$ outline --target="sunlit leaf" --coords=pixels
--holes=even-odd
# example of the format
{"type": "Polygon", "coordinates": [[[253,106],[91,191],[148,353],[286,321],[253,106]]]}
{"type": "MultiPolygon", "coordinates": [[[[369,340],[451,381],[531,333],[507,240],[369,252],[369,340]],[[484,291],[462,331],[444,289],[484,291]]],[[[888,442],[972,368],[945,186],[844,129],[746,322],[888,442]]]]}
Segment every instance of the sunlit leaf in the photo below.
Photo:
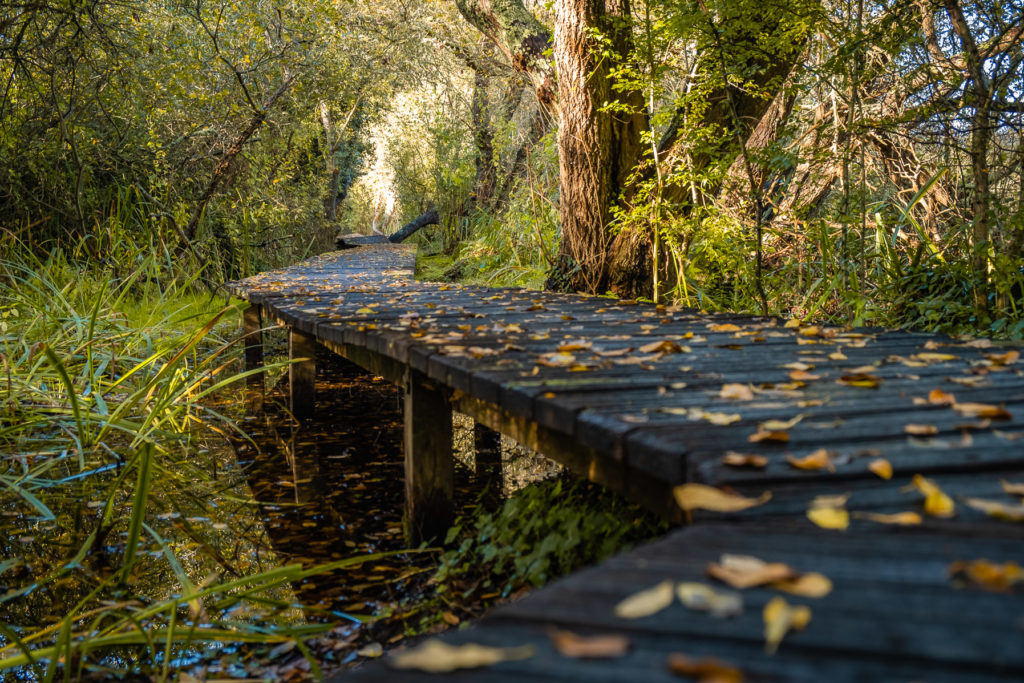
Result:
{"type": "Polygon", "coordinates": [[[748,441],[752,443],[767,442],[786,443],[790,440],[788,432],[781,430],[768,430],[761,429],[747,437],[748,441]]]}
{"type": "Polygon", "coordinates": [[[868,463],[868,470],[870,471],[880,478],[886,480],[892,479],[893,473],[893,466],[889,461],[883,458],[877,458],[868,463]]]}
{"type": "Polygon", "coordinates": [[[618,603],[614,609],[615,616],[625,619],[636,619],[656,614],[670,605],[674,599],[674,581],[666,580],[653,587],[637,592],[618,603]]]}
{"type": "Polygon", "coordinates": [[[949,404],[950,405],[955,403],[955,397],[953,394],[946,392],[941,389],[934,389],[928,393],[928,401],[930,404],[943,405],[949,404]]]}
{"type": "Polygon", "coordinates": [[[784,580],[795,578],[796,572],[786,564],[766,562],[757,557],[745,555],[723,554],[718,563],[710,563],[706,570],[707,575],[732,587],[740,590],[784,580]]]}
{"type": "Polygon", "coordinates": [[[908,434],[916,436],[928,436],[937,434],[939,430],[936,426],[925,424],[912,424],[905,424],[903,431],[908,434]]]}
{"type": "Polygon", "coordinates": [[[837,530],[846,530],[850,522],[850,517],[849,513],[845,508],[823,507],[816,507],[807,510],[806,515],[814,524],[824,529],[837,530]]]}
{"type": "Polygon", "coordinates": [[[564,657],[584,659],[607,659],[621,657],[627,653],[631,646],[631,640],[625,636],[616,634],[604,634],[592,636],[584,636],[562,630],[555,630],[550,635],[553,646],[564,657]]]}
{"type": "Polygon", "coordinates": [[[923,520],[918,513],[910,511],[888,514],[865,512],[855,512],[854,516],[859,519],[865,519],[869,521],[884,524],[909,526],[922,524],[923,520]]]}
{"type": "Polygon", "coordinates": [[[788,420],[779,420],[771,419],[760,423],[759,426],[762,430],[769,431],[789,430],[797,424],[802,421],[805,416],[804,414],[799,414],[788,420]]]}
{"type": "Polygon", "coordinates": [[[966,417],[991,419],[998,420],[1007,420],[1011,419],[1010,413],[1002,407],[988,404],[976,403],[955,403],[952,408],[966,417]]]}
{"type": "Polygon", "coordinates": [[[743,603],[740,594],[730,591],[719,591],[706,584],[698,582],[681,582],[676,587],[676,592],[679,599],[687,608],[699,611],[706,611],[716,617],[726,617],[735,616],[742,613],[743,603]]]}
{"type": "Polygon", "coordinates": [[[832,461],[830,452],[824,448],[820,448],[806,456],[801,458],[796,458],[791,455],[786,455],[786,460],[788,464],[797,469],[814,471],[818,470],[827,469],[830,471],[835,471],[835,467],[832,461]]]}
{"type": "Polygon", "coordinates": [[[999,564],[983,559],[971,561],[957,561],[952,563],[949,568],[950,577],[966,580],[986,590],[1001,592],[1007,591],[1016,583],[1024,582],[1024,569],[1015,562],[1011,561],[999,564]]]}
{"type": "Polygon", "coordinates": [[[688,483],[677,486],[673,489],[673,495],[680,508],[687,512],[694,510],[705,510],[717,512],[733,512],[743,510],[760,505],[771,499],[771,491],[766,491],[757,498],[748,498],[738,494],[727,492],[717,488],[697,483],[688,483]]]}
{"type": "Polygon", "coordinates": [[[745,454],[732,451],[728,451],[722,458],[722,463],[732,467],[748,467],[760,469],[768,465],[768,459],[766,456],[754,454],[745,454]]]}
{"type": "Polygon", "coordinates": [[[1002,354],[985,354],[985,358],[997,365],[1002,366],[1013,364],[1020,358],[1020,352],[1014,349],[1002,354]]]}
{"type": "Polygon", "coordinates": [[[841,376],[836,382],[848,386],[866,388],[876,388],[883,382],[879,377],[865,373],[854,373],[841,376]]]}
{"type": "Polygon", "coordinates": [[[807,626],[811,620],[812,614],[809,607],[801,605],[791,606],[783,598],[776,596],[769,601],[763,609],[764,635],[767,653],[772,654],[776,652],[783,639],[790,630],[801,630],[807,626]]]}
{"type": "Polygon", "coordinates": [[[670,673],[677,676],[695,679],[700,683],[743,683],[744,677],[739,669],[721,660],[712,657],[696,658],[691,658],[678,653],[674,653],[669,656],[667,663],[667,668],[670,673]]]}
{"type": "Polygon", "coordinates": [[[955,516],[955,505],[952,499],[941,490],[935,483],[919,474],[915,474],[912,480],[912,486],[925,496],[924,509],[927,514],[937,517],[947,518],[955,516]]]}
{"type": "Polygon", "coordinates": [[[1001,480],[1000,483],[1004,492],[1011,495],[1015,495],[1024,496],[1024,482],[1012,482],[1001,480]]]}
{"type": "Polygon", "coordinates": [[[820,598],[829,594],[833,588],[833,583],[828,577],[816,572],[810,572],[798,576],[794,578],[773,582],[771,587],[784,592],[802,597],[815,598],[820,598]]]}
{"type": "Polygon", "coordinates": [[[732,384],[724,384],[720,392],[720,397],[724,399],[731,400],[748,401],[754,399],[754,393],[750,386],[746,384],[732,383],[732,384]]]}
{"type": "Polygon", "coordinates": [[[717,426],[725,426],[737,422],[741,420],[741,416],[738,414],[716,413],[709,412],[703,413],[702,417],[708,422],[717,426]]]}
{"type": "Polygon", "coordinates": [[[965,504],[984,513],[989,516],[1007,521],[1018,522],[1024,522],[1024,504],[1008,504],[995,501],[969,497],[966,497],[962,499],[965,504]]]}
{"type": "Polygon", "coordinates": [[[676,342],[669,340],[661,340],[652,342],[639,347],[638,352],[646,354],[666,354],[683,353],[689,351],[689,349],[681,346],[676,342]]]}
{"type": "Polygon", "coordinates": [[[411,649],[397,653],[388,660],[390,666],[400,669],[410,669],[434,673],[446,673],[461,669],[469,669],[489,666],[505,661],[513,661],[527,659],[534,655],[533,645],[506,648],[485,646],[472,643],[457,645],[450,645],[437,638],[432,638],[411,649]]]}
{"type": "Polygon", "coordinates": [[[724,324],[710,324],[707,328],[712,332],[737,332],[742,331],[740,327],[734,324],[728,323],[724,324]]]}

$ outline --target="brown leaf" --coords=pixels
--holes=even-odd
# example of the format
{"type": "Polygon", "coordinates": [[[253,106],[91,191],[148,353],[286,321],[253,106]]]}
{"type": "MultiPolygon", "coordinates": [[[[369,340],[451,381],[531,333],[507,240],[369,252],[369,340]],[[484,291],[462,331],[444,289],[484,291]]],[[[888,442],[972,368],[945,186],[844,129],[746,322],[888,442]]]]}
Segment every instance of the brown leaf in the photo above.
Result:
{"type": "Polygon", "coordinates": [[[870,471],[882,479],[887,480],[891,479],[893,475],[893,468],[890,462],[883,458],[879,458],[871,461],[867,466],[869,471],[870,471]]]}
{"type": "Polygon", "coordinates": [[[1000,420],[1007,420],[1011,419],[1010,413],[1003,408],[998,406],[988,404],[976,403],[955,403],[952,408],[966,417],[991,419],[1000,420]]]}
{"type": "Polygon", "coordinates": [[[841,376],[836,382],[844,385],[865,388],[876,388],[883,382],[879,377],[865,373],[854,373],[841,376]]]}
{"type": "Polygon", "coordinates": [[[820,379],[822,376],[799,370],[793,370],[788,375],[792,381],[810,381],[820,379]]]}
{"type": "Polygon", "coordinates": [[[655,354],[653,353],[665,354],[682,353],[688,351],[689,349],[681,346],[676,342],[669,340],[661,340],[652,342],[639,347],[638,352],[646,354],[655,354]]]}
{"type": "Polygon", "coordinates": [[[607,659],[621,657],[627,653],[632,645],[630,639],[622,635],[612,634],[605,634],[593,636],[584,636],[562,630],[554,630],[549,634],[554,647],[562,656],[581,659],[607,659]]]}
{"type": "Polygon", "coordinates": [[[1024,569],[1013,561],[998,564],[982,559],[971,561],[957,561],[952,563],[949,568],[950,577],[964,579],[973,583],[986,590],[1001,592],[1007,591],[1013,584],[1024,581],[1024,569]]]}
{"type": "Polygon", "coordinates": [[[771,587],[784,592],[802,597],[815,598],[820,598],[829,594],[833,588],[833,583],[828,577],[816,572],[810,572],[797,577],[772,583],[771,587]]]}
{"type": "Polygon", "coordinates": [[[1020,352],[1016,350],[1010,350],[1002,354],[985,354],[986,358],[993,363],[1000,366],[1003,366],[1015,363],[1020,357],[1020,352]]]}
{"type": "Polygon", "coordinates": [[[765,605],[763,612],[763,618],[765,626],[764,633],[766,644],[766,653],[771,654],[777,651],[779,645],[787,633],[792,630],[802,630],[810,622],[812,615],[809,607],[801,605],[791,606],[783,598],[776,596],[765,605]]]}
{"type": "Polygon", "coordinates": [[[808,519],[821,528],[833,530],[846,530],[850,522],[850,517],[849,513],[845,508],[837,507],[814,507],[805,512],[808,519]]]}
{"type": "Polygon", "coordinates": [[[712,324],[708,325],[708,329],[712,332],[738,332],[742,329],[735,324],[727,323],[725,324],[712,324]]]}
{"type": "Polygon", "coordinates": [[[673,490],[673,495],[680,508],[687,512],[694,510],[707,510],[717,512],[733,512],[743,510],[760,505],[771,499],[771,491],[766,491],[756,499],[746,497],[733,493],[729,493],[717,488],[697,483],[689,483],[677,486],[673,490]]]}
{"type": "Polygon", "coordinates": [[[549,367],[568,367],[573,365],[576,360],[574,355],[566,353],[549,353],[543,355],[538,359],[537,364],[549,367]]]}
{"type": "Polygon", "coordinates": [[[781,443],[787,443],[789,440],[788,432],[780,430],[766,430],[761,429],[747,437],[750,443],[757,443],[767,441],[781,443]]]}
{"type": "Polygon", "coordinates": [[[719,563],[710,563],[706,569],[707,575],[739,590],[795,578],[796,572],[786,564],[780,563],[769,563],[753,556],[726,554],[722,554],[719,563]]]}
{"type": "Polygon", "coordinates": [[[823,469],[827,469],[830,471],[835,471],[835,467],[832,462],[830,452],[824,448],[820,448],[810,454],[802,458],[797,458],[787,454],[786,461],[793,467],[798,469],[815,471],[823,469]]]}
{"type": "Polygon", "coordinates": [[[906,424],[903,430],[905,433],[917,436],[928,436],[937,434],[939,430],[936,426],[924,424],[906,424]]]}
{"type": "Polygon", "coordinates": [[[1007,521],[1018,522],[1024,522],[1024,504],[1009,504],[977,498],[966,497],[962,499],[965,504],[984,513],[989,516],[1007,521]]]}
{"type": "Polygon", "coordinates": [[[912,480],[912,486],[925,496],[924,507],[926,513],[933,516],[944,518],[949,518],[955,516],[955,505],[952,499],[941,490],[935,483],[919,474],[915,474],[912,480]]]}
{"type": "Polygon", "coordinates": [[[653,587],[637,592],[619,602],[614,609],[615,616],[625,619],[635,619],[653,615],[669,606],[674,600],[674,581],[666,580],[653,587]]]}
{"type": "Polygon", "coordinates": [[[745,454],[732,451],[728,451],[722,458],[722,463],[732,467],[749,467],[759,469],[766,467],[768,460],[766,456],[754,454],[745,454]]]}
{"type": "Polygon", "coordinates": [[[929,363],[947,362],[957,360],[957,356],[952,354],[928,352],[922,352],[911,357],[929,363]]]}
{"type": "Polygon", "coordinates": [[[720,392],[720,397],[724,399],[731,400],[748,401],[754,399],[754,392],[748,384],[732,383],[732,384],[724,384],[720,392]]]}
{"type": "Polygon", "coordinates": [[[559,345],[556,350],[561,353],[569,353],[579,351],[590,350],[593,346],[592,342],[586,341],[570,341],[559,345]]]}
{"type": "Polygon", "coordinates": [[[920,515],[915,512],[908,511],[891,514],[887,514],[864,512],[854,512],[855,517],[883,524],[902,525],[906,526],[913,525],[919,525],[923,521],[920,515]]]}
{"type": "Polygon", "coordinates": [[[533,657],[534,649],[531,645],[509,648],[490,647],[472,643],[457,645],[450,645],[439,639],[432,638],[411,649],[397,653],[388,660],[390,666],[400,669],[411,669],[433,673],[445,673],[457,670],[485,667],[505,661],[514,661],[533,657]]]}
{"type": "Polygon", "coordinates": [[[928,396],[928,402],[931,404],[941,405],[948,404],[950,405],[955,403],[955,397],[953,394],[946,392],[941,389],[933,389],[928,396]]]}
{"type": "Polygon", "coordinates": [[[743,683],[744,677],[740,670],[719,659],[708,657],[698,659],[690,658],[678,653],[672,653],[668,659],[667,666],[670,673],[677,676],[696,679],[698,683],[743,683]]]}
{"type": "Polygon", "coordinates": [[[676,594],[683,605],[690,609],[709,612],[712,616],[721,618],[735,616],[742,613],[743,606],[742,597],[737,593],[729,591],[718,591],[708,585],[698,582],[681,582],[676,587],[676,594]]]}

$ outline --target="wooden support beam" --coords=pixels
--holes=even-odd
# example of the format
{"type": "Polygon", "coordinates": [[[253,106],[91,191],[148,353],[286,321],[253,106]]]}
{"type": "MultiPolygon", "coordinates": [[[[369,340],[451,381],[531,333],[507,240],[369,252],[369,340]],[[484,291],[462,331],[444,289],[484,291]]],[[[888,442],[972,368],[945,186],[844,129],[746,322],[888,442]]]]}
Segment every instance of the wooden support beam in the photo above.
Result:
{"type": "Polygon", "coordinates": [[[487,487],[487,495],[490,501],[497,502],[501,498],[504,488],[501,442],[501,437],[500,433],[479,422],[474,422],[474,448],[475,472],[479,481],[487,487]]]}
{"type": "Polygon", "coordinates": [[[316,356],[316,338],[292,327],[289,331],[289,355],[291,362],[289,366],[289,386],[291,411],[297,419],[309,418],[314,414],[315,404],[316,356]]]}
{"type": "MultiPolygon", "coordinates": [[[[263,343],[263,321],[262,308],[257,305],[251,305],[243,311],[244,370],[248,371],[262,368],[264,360],[263,343]]],[[[260,372],[246,377],[245,402],[248,411],[252,413],[262,412],[265,395],[264,373],[260,372]]]]}
{"type": "Polygon", "coordinates": [[[411,547],[425,541],[442,541],[451,524],[454,514],[454,491],[452,441],[452,411],[446,392],[440,387],[431,384],[423,374],[407,368],[404,385],[404,439],[406,502],[406,535],[411,547]]]}

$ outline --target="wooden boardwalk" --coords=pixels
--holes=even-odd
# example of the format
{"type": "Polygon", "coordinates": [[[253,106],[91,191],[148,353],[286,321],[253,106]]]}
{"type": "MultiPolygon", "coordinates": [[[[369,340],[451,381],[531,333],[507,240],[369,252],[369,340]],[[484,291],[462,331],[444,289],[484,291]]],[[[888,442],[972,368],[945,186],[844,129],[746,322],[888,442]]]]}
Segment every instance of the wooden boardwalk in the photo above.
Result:
{"type": "MultiPolygon", "coordinates": [[[[552,585],[445,640],[534,647],[533,657],[460,674],[466,680],[658,680],[671,677],[665,665],[669,652],[722,657],[741,669],[747,680],[1024,680],[1024,575],[1021,496],[1000,482],[1024,483],[1024,364],[1016,350],[939,336],[873,329],[846,330],[747,316],[718,315],[600,298],[411,281],[414,252],[403,246],[371,244],[231,285],[233,292],[255,304],[247,318],[250,365],[260,362],[257,329],[269,318],[290,326],[294,357],[310,357],[313,340],[406,387],[406,484],[414,537],[437,535],[447,525],[451,493],[450,412],[451,407],[674,519],[693,518],[694,525],[651,545],[552,585]],[[813,619],[804,630],[788,635],[775,655],[764,653],[762,608],[777,591],[761,587],[744,591],[745,612],[723,620],[675,604],[655,615],[634,620],[616,618],[613,607],[627,595],[663,581],[706,581],[706,566],[724,554],[752,555],[830,577],[835,590],[820,599],[786,596],[791,603],[810,605],[813,619]],[[622,633],[634,641],[629,655],[595,663],[555,654],[548,634],[552,625],[577,632],[622,633]],[[737,513],[684,512],[674,494],[685,482],[706,484],[766,502],[737,513]],[[811,508],[832,508],[817,519],[850,521],[847,531],[820,529],[807,518],[811,508]],[[949,504],[930,485],[951,497],[953,517],[934,517],[949,504]],[[898,514],[918,524],[899,526],[880,516],[898,514]],[[950,566],[985,559],[991,564],[950,566]]],[[[299,414],[313,408],[310,361],[292,365],[293,409],[299,414]]],[[[394,670],[385,661],[353,674],[353,680],[419,680],[430,675],[394,670]]]]}

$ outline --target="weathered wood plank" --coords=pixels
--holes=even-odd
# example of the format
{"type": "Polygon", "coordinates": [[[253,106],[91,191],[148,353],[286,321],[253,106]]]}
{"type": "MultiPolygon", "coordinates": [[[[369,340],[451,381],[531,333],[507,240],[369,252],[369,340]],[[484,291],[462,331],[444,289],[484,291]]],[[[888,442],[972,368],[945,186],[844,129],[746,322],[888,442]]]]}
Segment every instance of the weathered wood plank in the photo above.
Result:
{"type": "Polygon", "coordinates": [[[314,336],[293,327],[289,331],[289,385],[290,407],[292,414],[300,420],[311,417],[314,413],[316,397],[316,340],[314,336]]]}
{"type": "Polygon", "coordinates": [[[404,383],[404,439],[407,512],[406,536],[413,547],[424,541],[442,540],[454,517],[454,491],[452,441],[452,410],[445,391],[414,370],[407,370],[404,383]]]}

